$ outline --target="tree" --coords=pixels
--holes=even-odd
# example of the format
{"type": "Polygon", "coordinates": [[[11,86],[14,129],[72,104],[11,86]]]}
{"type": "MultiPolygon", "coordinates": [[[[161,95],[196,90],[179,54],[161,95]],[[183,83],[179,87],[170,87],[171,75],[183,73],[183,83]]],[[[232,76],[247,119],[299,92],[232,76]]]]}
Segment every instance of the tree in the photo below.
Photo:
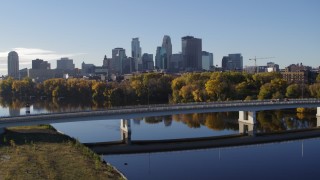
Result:
{"type": "Polygon", "coordinates": [[[259,92],[258,99],[262,100],[263,99],[271,99],[272,97],[273,92],[274,94],[274,90],[271,83],[267,83],[263,85],[262,85],[259,92]]]}
{"type": "Polygon", "coordinates": [[[193,93],[192,95],[193,90],[192,85],[186,85],[182,87],[179,92],[179,97],[180,95],[183,99],[182,100],[182,102],[191,102],[195,101],[193,99],[193,93]]]}
{"type": "Polygon", "coordinates": [[[96,100],[100,100],[100,101],[105,99],[104,93],[106,90],[106,83],[100,82],[95,82],[94,84],[93,82],[92,89],[93,93],[92,98],[96,100]]]}
{"type": "Polygon", "coordinates": [[[317,76],[316,81],[318,83],[320,83],[320,72],[317,76]]]}
{"type": "Polygon", "coordinates": [[[312,97],[316,98],[320,98],[320,83],[317,83],[310,85],[309,88],[310,93],[312,97]]]}
{"type": "Polygon", "coordinates": [[[293,84],[289,85],[286,89],[286,97],[291,98],[298,98],[300,94],[300,92],[299,94],[300,88],[298,84],[293,84]]]}
{"type": "Polygon", "coordinates": [[[11,97],[12,91],[12,87],[13,81],[14,81],[12,77],[9,77],[8,79],[0,81],[0,95],[3,97],[11,97]]]}

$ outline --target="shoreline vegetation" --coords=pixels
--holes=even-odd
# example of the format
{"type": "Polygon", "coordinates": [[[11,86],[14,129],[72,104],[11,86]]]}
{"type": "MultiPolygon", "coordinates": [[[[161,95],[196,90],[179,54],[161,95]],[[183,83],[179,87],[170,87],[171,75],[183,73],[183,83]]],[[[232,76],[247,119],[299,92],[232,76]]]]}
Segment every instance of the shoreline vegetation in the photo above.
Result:
{"type": "Polygon", "coordinates": [[[41,125],[39,126],[31,126],[8,128],[0,137],[0,179],[112,179],[126,179],[123,175],[109,164],[103,161],[101,157],[75,139],[69,137],[58,132],[51,125],[41,125]]]}
{"type": "Polygon", "coordinates": [[[1,104],[5,103],[8,97],[13,97],[13,99],[17,99],[29,101],[32,99],[38,99],[42,100],[51,98],[59,100],[67,100],[80,99],[87,102],[93,101],[97,104],[103,104],[106,106],[130,105],[131,104],[148,104],[153,102],[172,103],[197,102],[222,101],[233,100],[253,100],[293,98],[320,98],[320,73],[313,84],[286,82],[280,73],[275,72],[250,74],[243,72],[202,72],[200,73],[184,73],[180,75],[176,75],[157,73],[146,73],[134,75],[129,79],[111,82],[94,80],[73,78],[67,79],[58,78],[36,83],[31,78],[25,78],[21,80],[16,80],[10,77],[0,81],[0,97],[2,97],[1,104]]]}

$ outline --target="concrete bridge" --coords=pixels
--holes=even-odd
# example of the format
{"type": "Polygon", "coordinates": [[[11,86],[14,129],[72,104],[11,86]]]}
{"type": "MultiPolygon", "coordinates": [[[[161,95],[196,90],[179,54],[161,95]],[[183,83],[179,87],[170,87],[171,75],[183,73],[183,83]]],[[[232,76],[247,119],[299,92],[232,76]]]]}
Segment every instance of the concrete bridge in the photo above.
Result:
{"type": "Polygon", "coordinates": [[[115,142],[86,144],[99,154],[118,153],[129,153],[176,150],[190,149],[212,147],[220,147],[238,145],[261,143],[301,138],[320,137],[320,130],[317,128],[306,130],[290,131],[285,133],[268,136],[256,134],[256,112],[262,110],[285,109],[289,108],[306,107],[306,108],[317,107],[317,126],[320,126],[320,100],[316,99],[297,99],[299,100],[281,101],[231,101],[221,102],[199,103],[191,103],[167,105],[138,106],[126,107],[119,107],[110,109],[95,111],[86,111],[62,113],[44,114],[40,114],[12,117],[0,117],[0,129],[3,133],[5,127],[57,123],[81,121],[116,119],[122,119],[120,124],[121,134],[121,141],[115,142]],[[129,119],[141,117],[156,116],[178,114],[198,113],[219,112],[227,112],[230,111],[239,111],[239,134],[219,137],[194,138],[150,141],[131,141],[131,127],[129,119]],[[246,136],[246,134],[252,135],[254,136],[246,136]]]}

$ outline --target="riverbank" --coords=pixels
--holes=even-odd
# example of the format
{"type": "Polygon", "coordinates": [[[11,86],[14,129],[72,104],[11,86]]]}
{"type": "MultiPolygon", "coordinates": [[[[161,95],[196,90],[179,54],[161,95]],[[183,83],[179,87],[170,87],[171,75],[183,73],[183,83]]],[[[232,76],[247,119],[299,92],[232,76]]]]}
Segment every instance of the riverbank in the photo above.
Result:
{"type": "Polygon", "coordinates": [[[112,179],[125,179],[118,171],[111,166],[101,161],[100,157],[84,146],[77,141],[65,135],[58,133],[55,129],[50,126],[29,126],[31,127],[8,128],[5,133],[0,136],[0,179],[112,179]]]}

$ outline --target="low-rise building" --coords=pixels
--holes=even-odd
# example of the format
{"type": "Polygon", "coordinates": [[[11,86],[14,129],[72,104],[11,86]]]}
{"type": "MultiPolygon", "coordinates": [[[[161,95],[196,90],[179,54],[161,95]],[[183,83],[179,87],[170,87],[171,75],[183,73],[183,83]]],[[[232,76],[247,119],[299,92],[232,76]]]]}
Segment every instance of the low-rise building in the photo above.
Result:
{"type": "Polygon", "coordinates": [[[310,84],[315,82],[316,78],[316,73],[312,72],[311,69],[312,69],[311,67],[302,65],[302,63],[298,64],[292,64],[284,69],[283,73],[282,71],[281,73],[284,79],[289,83],[301,83],[310,84]]]}

